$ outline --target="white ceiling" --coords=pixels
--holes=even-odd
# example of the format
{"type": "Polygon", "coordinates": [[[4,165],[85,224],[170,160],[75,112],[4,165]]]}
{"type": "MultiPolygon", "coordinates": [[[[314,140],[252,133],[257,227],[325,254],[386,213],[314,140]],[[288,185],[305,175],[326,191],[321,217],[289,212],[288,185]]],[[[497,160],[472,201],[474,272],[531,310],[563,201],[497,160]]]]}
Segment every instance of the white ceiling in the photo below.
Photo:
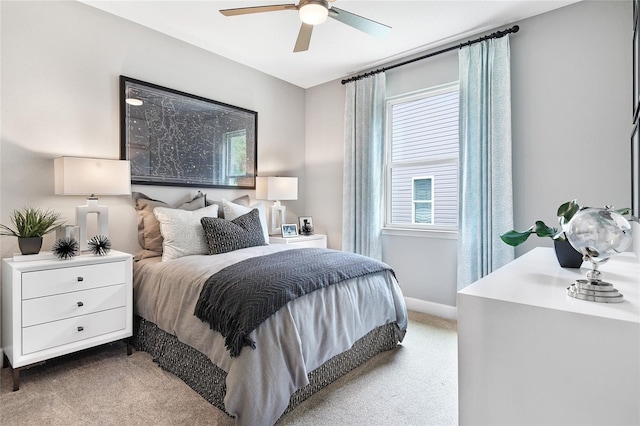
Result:
{"type": "Polygon", "coordinates": [[[508,24],[574,3],[581,0],[461,0],[395,1],[337,0],[333,5],[345,10],[391,26],[392,32],[384,39],[378,39],[332,19],[314,28],[309,51],[292,53],[300,26],[300,22],[296,11],[283,11],[228,17],[217,12],[221,9],[286,3],[288,0],[186,1],[130,0],[79,0],[84,3],[166,34],[304,88],[308,88],[447,43],[466,39],[478,33],[505,28],[508,24]]]}

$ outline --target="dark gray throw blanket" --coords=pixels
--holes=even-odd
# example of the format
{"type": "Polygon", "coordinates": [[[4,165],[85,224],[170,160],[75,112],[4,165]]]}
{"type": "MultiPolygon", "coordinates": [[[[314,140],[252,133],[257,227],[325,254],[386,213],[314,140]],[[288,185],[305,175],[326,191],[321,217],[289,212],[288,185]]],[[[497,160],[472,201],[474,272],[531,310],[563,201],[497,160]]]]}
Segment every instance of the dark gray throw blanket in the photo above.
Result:
{"type": "Polygon", "coordinates": [[[244,260],[221,270],[207,279],[199,297],[194,314],[203,321],[209,322],[211,328],[221,333],[225,338],[225,344],[232,358],[238,356],[244,346],[250,346],[255,350],[255,342],[248,336],[256,327],[290,301],[314,291],[342,281],[386,270],[393,272],[389,266],[383,263],[361,255],[328,249],[310,248],[302,248],[283,251],[244,260]]]}

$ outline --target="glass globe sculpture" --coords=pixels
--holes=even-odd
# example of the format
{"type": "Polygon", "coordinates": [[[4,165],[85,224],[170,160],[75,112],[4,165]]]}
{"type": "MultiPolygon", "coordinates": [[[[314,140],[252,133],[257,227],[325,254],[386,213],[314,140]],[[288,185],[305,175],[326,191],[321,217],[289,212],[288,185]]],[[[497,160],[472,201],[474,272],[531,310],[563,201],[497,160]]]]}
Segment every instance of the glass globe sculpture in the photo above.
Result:
{"type": "Polygon", "coordinates": [[[584,300],[607,303],[623,302],[623,296],[614,288],[612,284],[601,280],[601,273],[598,269],[598,266],[608,261],[610,257],[627,249],[632,242],[631,227],[629,223],[623,216],[606,206],[605,208],[585,208],[576,213],[568,224],[565,231],[568,240],[573,247],[583,255],[583,259],[592,263],[592,270],[588,272],[585,279],[579,279],[567,289],[567,294],[572,297],[584,300]]]}

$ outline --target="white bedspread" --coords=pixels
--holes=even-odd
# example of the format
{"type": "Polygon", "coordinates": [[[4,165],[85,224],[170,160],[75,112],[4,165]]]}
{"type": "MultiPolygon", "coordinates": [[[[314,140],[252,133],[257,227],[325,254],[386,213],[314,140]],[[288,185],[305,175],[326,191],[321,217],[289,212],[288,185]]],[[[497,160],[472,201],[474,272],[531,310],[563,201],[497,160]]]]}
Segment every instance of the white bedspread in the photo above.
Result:
{"type": "Polygon", "coordinates": [[[163,262],[156,258],[142,260],[134,265],[134,283],[135,313],[186,343],[204,353],[219,367],[227,372],[225,406],[228,412],[236,417],[236,423],[240,425],[273,425],[288,405],[291,394],[308,383],[307,374],[334,356],[348,349],[360,338],[376,327],[396,321],[402,330],[406,330],[407,320],[406,306],[395,278],[388,272],[362,277],[316,291],[291,302],[254,330],[250,336],[256,343],[256,350],[245,347],[237,358],[231,358],[224,344],[224,338],[194,316],[195,305],[203,285],[207,278],[220,269],[251,256],[257,256],[293,248],[287,245],[271,245],[248,248],[213,256],[190,256],[163,262]]]}

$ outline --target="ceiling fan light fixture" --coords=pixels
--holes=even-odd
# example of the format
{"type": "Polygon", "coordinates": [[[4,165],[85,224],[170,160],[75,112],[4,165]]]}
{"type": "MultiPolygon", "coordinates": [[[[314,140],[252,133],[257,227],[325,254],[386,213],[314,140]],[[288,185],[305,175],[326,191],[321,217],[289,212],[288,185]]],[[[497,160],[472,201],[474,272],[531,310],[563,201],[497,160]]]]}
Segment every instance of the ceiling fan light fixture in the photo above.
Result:
{"type": "Polygon", "coordinates": [[[321,24],[327,20],[328,14],[328,5],[327,1],[323,0],[318,1],[312,0],[308,0],[301,5],[299,9],[299,15],[302,22],[311,25],[316,25],[321,24]]]}

